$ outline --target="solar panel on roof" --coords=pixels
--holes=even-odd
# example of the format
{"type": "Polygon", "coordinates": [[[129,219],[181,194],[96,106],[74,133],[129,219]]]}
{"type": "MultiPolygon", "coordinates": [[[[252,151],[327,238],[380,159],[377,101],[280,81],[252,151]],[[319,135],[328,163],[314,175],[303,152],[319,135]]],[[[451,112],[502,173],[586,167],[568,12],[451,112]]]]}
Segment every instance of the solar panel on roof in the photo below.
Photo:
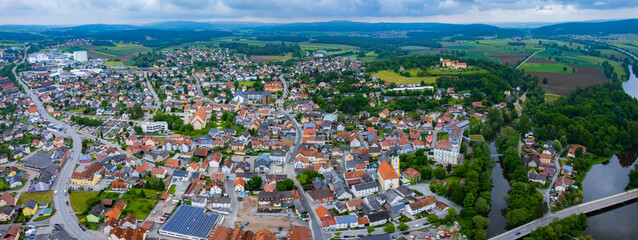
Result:
{"type": "Polygon", "coordinates": [[[180,234],[205,238],[214,226],[218,216],[218,214],[206,213],[204,208],[195,207],[187,205],[180,205],[180,206],[167,222],[160,229],[164,231],[179,233],[180,234]]]}

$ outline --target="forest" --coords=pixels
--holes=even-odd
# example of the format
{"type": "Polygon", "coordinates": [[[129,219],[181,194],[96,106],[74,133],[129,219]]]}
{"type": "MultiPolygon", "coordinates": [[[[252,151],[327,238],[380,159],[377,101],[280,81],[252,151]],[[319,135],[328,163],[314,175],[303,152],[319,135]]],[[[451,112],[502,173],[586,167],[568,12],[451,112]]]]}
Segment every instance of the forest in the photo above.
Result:
{"type": "Polygon", "coordinates": [[[528,237],[522,238],[525,240],[532,240],[555,239],[593,239],[589,236],[582,237],[582,231],[588,226],[587,221],[587,216],[584,214],[576,214],[569,216],[562,219],[556,219],[552,221],[549,225],[540,227],[530,232],[528,237]]]}
{"type": "Polygon", "coordinates": [[[625,93],[620,83],[609,83],[602,85],[595,85],[582,89],[576,89],[565,98],[560,98],[553,102],[540,104],[531,111],[534,125],[534,134],[537,139],[560,139],[565,137],[568,143],[576,143],[586,146],[588,151],[598,155],[609,156],[617,152],[638,146],[638,101],[625,93]]]}
{"type": "Polygon", "coordinates": [[[249,45],[244,43],[230,42],[222,42],[218,45],[223,48],[228,48],[234,50],[238,53],[242,53],[248,55],[283,55],[287,53],[293,53],[293,56],[299,56],[301,50],[298,44],[287,44],[283,43],[279,44],[266,44],[265,46],[261,46],[249,45]]]}

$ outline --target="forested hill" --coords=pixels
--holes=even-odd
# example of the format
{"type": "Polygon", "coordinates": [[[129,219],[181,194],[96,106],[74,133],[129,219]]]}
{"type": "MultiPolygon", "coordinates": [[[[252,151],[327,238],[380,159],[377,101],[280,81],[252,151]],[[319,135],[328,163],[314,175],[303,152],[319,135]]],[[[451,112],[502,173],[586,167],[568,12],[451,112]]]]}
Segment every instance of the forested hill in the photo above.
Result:
{"type": "Polygon", "coordinates": [[[550,103],[544,103],[537,106],[533,117],[535,128],[534,132],[537,139],[554,139],[565,140],[570,143],[577,143],[587,147],[587,151],[606,156],[610,156],[616,152],[638,146],[638,101],[625,93],[620,83],[610,83],[602,85],[593,85],[583,89],[576,89],[565,98],[560,98],[550,103]]]}
{"type": "Polygon", "coordinates": [[[534,29],[530,32],[534,34],[549,36],[555,35],[574,34],[590,35],[603,34],[601,35],[613,34],[638,33],[638,19],[626,19],[626,20],[599,22],[580,22],[564,23],[545,26],[534,29]]]}

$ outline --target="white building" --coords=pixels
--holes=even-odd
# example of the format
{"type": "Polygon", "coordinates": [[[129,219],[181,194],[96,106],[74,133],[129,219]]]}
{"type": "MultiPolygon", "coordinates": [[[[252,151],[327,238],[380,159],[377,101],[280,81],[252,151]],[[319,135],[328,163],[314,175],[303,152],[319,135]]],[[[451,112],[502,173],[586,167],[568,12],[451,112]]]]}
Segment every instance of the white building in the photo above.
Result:
{"type": "Polygon", "coordinates": [[[74,51],[73,53],[73,57],[75,61],[81,62],[85,62],[89,60],[88,59],[87,51],[74,51]]]}
{"type": "Polygon", "coordinates": [[[355,196],[359,198],[371,195],[379,191],[379,187],[378,183],[373,181],[373,182],[362,183],[358,184],[352,186],[352,191],[355,196]]]}
{"type": "Polygon", "coordinates": [[[448,140],[443,140],[435,142],[433,150],[433,158],[437,163],[454,165],[458,164],[459,159],[460,155],[458,145],[453,144],[448,140]]]}
{"type": "Polygon", "coordinates": [[[160,121],[162,122],[143,122],[141,125],[142,129],[144,133],[149,133],[160,132],[164,131],[164,132],[168,131],[168,126],[167,122],[160,121]]]}

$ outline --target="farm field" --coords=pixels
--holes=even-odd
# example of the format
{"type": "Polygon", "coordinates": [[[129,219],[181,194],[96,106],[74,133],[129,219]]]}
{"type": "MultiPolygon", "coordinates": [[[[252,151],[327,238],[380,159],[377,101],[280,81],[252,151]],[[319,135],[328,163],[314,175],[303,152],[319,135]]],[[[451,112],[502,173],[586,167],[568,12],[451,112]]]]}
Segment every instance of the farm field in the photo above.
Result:
{"type": "Polygon", "coordinates": [[[90,46],[72,47],[62,47],[58,49],[65,52],[82,51],[87,51],[89,57],[94,58],[117,59],[122,61],[126,61],[139,53],[145,53],[151,51],[151,49],[147,47],[140,45],[118,44],[115,46],[96,46],[88,45],[90,46]]]}
{"type": "Polygon", "coordinates": [[[287,53],[287,54],[282,56],[274,55],[254,55],[250,56],[251,61],[258,63],[268,62],[273,61],[278,61],[287,60],[292,58],[292,53],[287,53]]]}
{"type": "Polygon", "coordinates": [[[570,67],[559,63],[531,63],[527,62],[523,64],[522,64],[520,68],[520,69],[525,71],[526,72],[542,72],[563,73],[569,73],[573,71],[574,70],[570,67]]]}
{"type": "Polygon", "coordinates": [[[539,85],[544,89],[546,93],[561,95],[566,95],[578,87],[583,88],[595,84],[601,84],[608,83],[610,80],[603,75],[602,69],[596,68],[577,66],[569,66],[575,69],[573,73],[545,72],[527,72],[527,73],[538,76],[539,79],[548,78],[548,84],[542,84],[542,81],[539,81],[539,85]]]}
{"type": "Polygon", "coordinates": [[[125,64],[124,62],[120,61],[108,61],[103,64],[105,66],[124,66],[125,64]]]}
{"type": "Polygon", "coordinates": [[[421,83],[422,80],[425,84],[430,83],[435,83],[437,77],[405,77],[398,74],[392,71],[386,70],[383,71],[380,71],[372,74],[372,75],[377,77],[384,81],[397,83],[396,84],[398,85],[403,84],[414,84],[421,83]]]}

